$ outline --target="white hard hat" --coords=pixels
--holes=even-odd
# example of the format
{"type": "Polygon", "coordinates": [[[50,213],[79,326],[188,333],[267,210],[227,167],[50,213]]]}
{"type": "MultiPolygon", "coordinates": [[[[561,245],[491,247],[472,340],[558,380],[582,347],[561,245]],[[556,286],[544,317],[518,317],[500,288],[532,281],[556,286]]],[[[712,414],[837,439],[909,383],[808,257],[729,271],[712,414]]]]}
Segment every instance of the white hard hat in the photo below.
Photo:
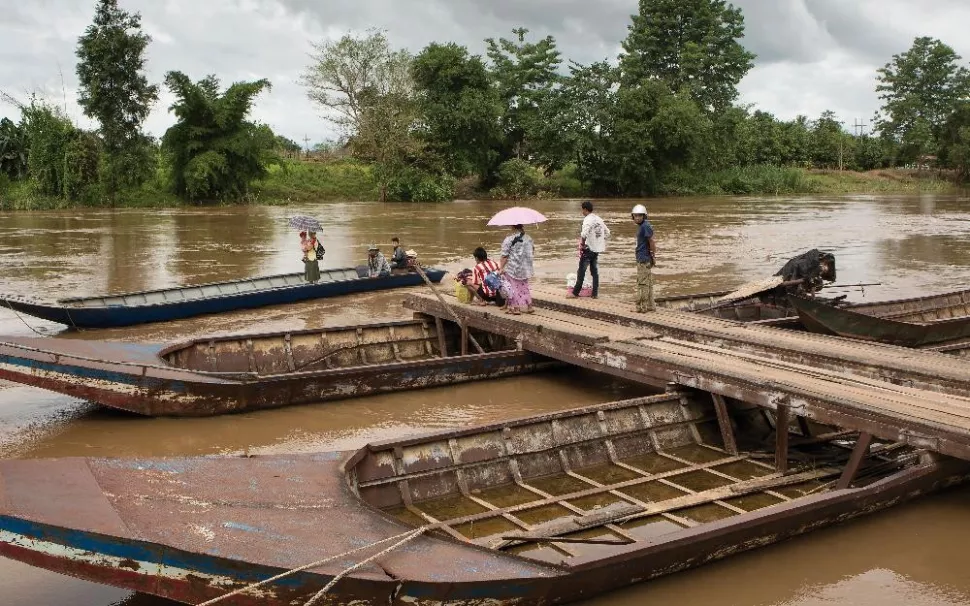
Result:
{"type": "Polygon", "coordinates": [[[647,210],[644,205],[640,204],[634,206],[630,214],[638,215],[637,214],[643,215],[647,215],[647,210]]]}

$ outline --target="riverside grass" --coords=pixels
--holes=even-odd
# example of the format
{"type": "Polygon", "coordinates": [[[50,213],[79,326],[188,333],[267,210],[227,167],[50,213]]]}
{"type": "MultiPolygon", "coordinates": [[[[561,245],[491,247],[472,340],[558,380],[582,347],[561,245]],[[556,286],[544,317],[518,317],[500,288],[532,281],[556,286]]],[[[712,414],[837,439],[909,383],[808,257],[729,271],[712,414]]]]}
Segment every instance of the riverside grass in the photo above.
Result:
{"type": "MultiPolygon", "coordinates": [[[[954,193],[962,190],[958,185],[935,171],[917,171],[901,169],[888,169],[863,172],[764,166],[749,166],[702,173],[673,173],[658,187],[657,196],[706,196],[737,195],[748,196],[954,193]]],[[[253,183],[250,194],[243,200],[224,202],[219,205],[251,204],[268,205],[329,201],[373,201],[379,198],[379,188],[369,165],[353,160],[341,160],[330,162],[291,161],[271,167],[266,178],[253,183]]],[[[0,181],[0,211],[48,210],[91,207],[166,208],[190,205],[167,191],[162,180],[156,179],[139,188],[122,192],[113,204],[105,200],[74,201],[36,194],[28,182],[0,181]]],[[[537,198],[572,198],[589,196],[571,166],[539,180],[537,198]]],[[[488,193],[471,190],[461,193],[463,198],[492,198],[488,193]]]]}

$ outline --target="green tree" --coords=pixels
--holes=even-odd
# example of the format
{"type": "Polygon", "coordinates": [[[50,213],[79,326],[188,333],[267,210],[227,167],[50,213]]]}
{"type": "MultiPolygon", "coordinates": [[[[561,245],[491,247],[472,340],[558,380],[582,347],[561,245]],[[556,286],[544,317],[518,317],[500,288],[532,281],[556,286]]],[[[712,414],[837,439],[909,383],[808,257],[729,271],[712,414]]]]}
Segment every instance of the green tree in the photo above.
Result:
{"type": "Polygon", "coordinates": [[[366,108],[373,100],[386,96],[393,98],[410,98],[412,89],[410,72],[411,56],[406,50],[393,50],[383,32],[379,30],[369,30],[365,35],[359,36],[348,34],[337,40],[314,44],[315,53],[312,64],[306,68],[301,79],[310,99],[324,108],[327,113],[325,117],[343,130],[345,135],[354,136],[359,132],[366,108]]]}
{"type": "Polygon", "coordinates": [[[711,126],[709,120],[698,106],[686,95],[673,94],[661,81],[648,81],[637,87],[621,87],[618,93],[611,134],[611,148],[616,164],[616,176],[619,193],[636,196],[655,194],[663,181],[673,171],[693,169],[707,157],[707,150],[711,143],[711,126]]]}
{"type": "Polygon", "coordinates": [[[780,134],[785,151],[782,161],[783,165],[798,166],[807,166],[811,158],[811,139],[810,124],[807,116],[799,115],[794,120],[782,122],[780,126],[780,134]]]}
{"type": "Polygon", "coordinates": [[[374,175],[379,185],[381,202],[389,199],[389,192],[394,183],[408,183],[397,188],[398,195],[390,197],[399,200],[411,200],[410,189],[423,181],[424,174],[414,175],[412,169],[422,161],[423,144],[413,131],[419,116],[416,100],[410,95],[390,93],[376,96],[363,102],[360,107],[358,131],[350,140],[350,145],[355,157],[374,163],[374,175]]]}
{"type": "Polygon", "coordinates": [[[516,40],[486,38],[488,57],[491,63],[491,75],[503,109],[501,121],[505,140],[502,160],[516,156],[537,165],[557,167],[562,161],[562,150],[558,146],[560,139],[555,119],[561,112],[557,88],[561,79],[558,70],[562,60],[553,37],[548,36],[537,42],[526,42],[527,28],[512,29],[516,40]]]}
{"type": "Polygon", "coordinates": [[[970,102],[964,102],[959,104],[946,122],[942,132],[939,157],[940,165],[957,170],[961,180],[966,181],[970,180],[970,102]]]}
{"type": "Polygon", "coordinates": [[[28,165],[28,153],[29,147],[27,131],[20,125],[7,118],[2,118],[0,122],[0,173],[13,180],[19,180],[27,177],[28,165]]]}
{"type": "Polygon", "coordinates": [[[917,37],[908,51],[893,56],[893,60],[878,70],[878,84],[876,89],[883,101],[881,113],[877,114],[875,127],[881,135],[899,143],[902,161],[906,163],[914,161],[920,156],[935,151],[946,122],[961,101],[966,100],[970,91],[970,72],[959,64],[961,57],[950,47],[939,40],[928,37],[917,37]]]}
{"type": "Polygon", "coordinates": [[[811,160],[813,165],[817,167],[839,169],[845,168],[846,160],[852,156],[850,135],[844,131],[840,122],[834,112],[826,110],[814,123],[811,135],[811,160]]]}
{"type": "Polygon", "coordinates": [[[68,146],[75,136],[76,129],[68,118],[57,108],[35,99],[28,105],[22,107],[22,125],[27,137],[29,150],[28,159],[28,171],[32,182],[39,194],[55,197],[64,196],[65,170],[65,159],[68,146]]]}
{"type": "Polygon", "coordinates": [[[616,193],[617,184],[610,140],[616,106],[618,71],[605,61],[584,66],[574,62],[569,67],[570,75],[563,80],[562,97],[566,109],[560,114],[561,138],[568,151],[567,157],[577,165],[577,177],[595,194],[607,195],[616,193]]]}
{"type": "Polygon", "coordinates": [[[420,115],[420,135],[430,153],[438,157],[445,170],[459,178],[474,172],[484,176],[494,164],[499,137],[499,106],[497,97],[490,84],[486,68],[480,57],[469,55],[466,48],[453,43],[447,44],[433,43],[425,48],[414,60],[411,67],[420,115]]]}
{"type": "Polygon", "coordinates": [[[92,205],[98,202],[99,166],[102,155],[102,141],[93,133],[78,130],[74,132],[71,138],[65,147],[63,163],[63,196],[74,201],[82,201],[92,205]]]}
{"type": "Polygon", "coordinates": [[[719,111],[727,108],[737,96],[737,85],[752,67],[755,56],[744,48],[739,41],[744,35],[744,20],[740,9],[722,0],[640,0],[638,14],[633,15],[628,36],[623,43],[624,52],[620,57],[624,85],[634,85],[653,79],[661,79],[674,92],[686,91],[695,102],[705,109],[719,111]]]}
{"type": "Polygon", "coordinates": [[[158,97],[158,87],[149,83],[143,73],[145,62],[144,54],[151,38],[141,31],[141,16],[137,13],[132,14],[120,9],[116,0],[99,0],[93,22],[79,39],[76,53],[78,58],[77,73],[80,84],[78,102],[86,115],[98,121],[105,150],[105,185],[109,194],[113,194],[122,185],[140,185],[151,174],[144,169],[145,149],[151,143],[141,134],[141,127],[158,97]]]}
{"type": "Polygon", "coordinates": [[[191,201],[245,199],[252,181],[266,176],[266,164],[274,159],[275,137],[269,128],[246,120],[256,97],[271,86],[268,80],[235,83],[221,94],[218,78],[211,75],[196,83],[180,72],[173,71],[166,75],[165,83],[177,99],[170,109],[176,116],[176,124],[167,130],[163,138],[163,149],[171,162],[173,192],[191,201]]]}

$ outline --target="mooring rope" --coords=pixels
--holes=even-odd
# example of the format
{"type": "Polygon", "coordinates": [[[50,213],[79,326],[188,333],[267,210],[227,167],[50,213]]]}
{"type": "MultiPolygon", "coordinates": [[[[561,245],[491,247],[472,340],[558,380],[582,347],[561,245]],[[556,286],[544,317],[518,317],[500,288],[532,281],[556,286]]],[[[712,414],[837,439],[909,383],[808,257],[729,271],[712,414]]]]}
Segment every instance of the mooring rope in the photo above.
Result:
{"type": "Polygon", "coordinates": [[[432,526],[424,526],[415,530],[389,537],[373,543],[305,565],[287,571],[259,582],[249,585],[226,594],[199,604],[198,606],[211,606],[227,599],[264,586],[294,574],[318,567],[333,561],[370,548],[399,539],[397,543],[382,551],[346,569],[337,575],[321,590],[316,594],[304,606],[310,606],[323,595],[328,592],[339,579],[356,569],[402,546],[432,528],[432,526]]]}
{"type": "Polygon", "coordinates": [[[405,538],[384,550],[344,570],[337,575],[325,586],[307,602],[303,606],[311,606],[324,596],[339,580],[351,572],[366,565],[379,558],[404,545],[424,533],[428,527],[422,527],[407,535],[405,538]]]}
{"type": "Polygon", "coordinates": [[[32,331],[39,336],[44,337],[49,336],[45,334],[40,332],[29,324],[21,315],[10,303],[6,298],[2,298],[3,301],[7,306],[24,324],[28,328],[32,331]]]}

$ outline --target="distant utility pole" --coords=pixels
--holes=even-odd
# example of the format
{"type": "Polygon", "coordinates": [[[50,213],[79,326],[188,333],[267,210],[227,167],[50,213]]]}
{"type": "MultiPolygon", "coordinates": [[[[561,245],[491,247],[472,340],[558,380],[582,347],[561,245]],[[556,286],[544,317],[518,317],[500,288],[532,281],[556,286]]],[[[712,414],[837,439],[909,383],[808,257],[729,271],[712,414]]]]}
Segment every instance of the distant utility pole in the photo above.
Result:
{"type": "Polygon", "coordinates": [[[307,135],[305,134],[304,140],[305,146],[305,153],[306,157],[309,157],[309,151],[310,153],[309,144],[309,139],[307,135]]]}
{"type": "Polygon", "coordinates": [[[859,119],[855,119],[854,127],[857,136],[863,136],[863,137],[867,135],[866,131],[868,124],[864,121],[860,122],[859,119]]]}

